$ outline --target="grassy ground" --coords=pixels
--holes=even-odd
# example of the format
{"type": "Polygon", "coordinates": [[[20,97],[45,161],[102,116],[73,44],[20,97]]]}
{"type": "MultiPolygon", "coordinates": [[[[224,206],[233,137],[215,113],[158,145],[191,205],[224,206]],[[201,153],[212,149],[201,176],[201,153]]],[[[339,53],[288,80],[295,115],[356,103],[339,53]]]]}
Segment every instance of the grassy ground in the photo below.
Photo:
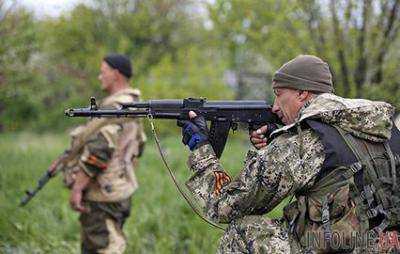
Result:
{"type": "MultiPolygon", "coordinates": [[[[68,190],[62,187],[61,177],[54,178],[25,208],[18,208],[20,198],[27,187],[33,187],[39,177],[55,157],[62,152],[69,142],[66,135],[56,135],[52,134],[38,135],[23,133],[21,134],[0,134],[0,253],[79,253],[79,235],[78,214],[72,211],[68,205],[68,190]]],[[[125,227],[128,240],[128,248],[126,253],[214,253],[222,231],[211,227],[195,215],[176,190],[160,160],[153,141],[150,136],[144,155],[141,159],[140,166],[136,172],[140,183],[140,188],[134,195],[132,209],[132,214],[125,227]]],[[[162,138],[162,144],[170,164],[182,184],[191,175],[186,166],[187,152],[180,143],[180,136],[162,138]]],[[[233,175],[242,167],[243,161],[248,145],[245,139],[238,138],[230,140],[222,158],[224,167],[233,175]]],[[[276,209],[270,216],[276,216],[280,215],[280,209],[276,209]]]]}

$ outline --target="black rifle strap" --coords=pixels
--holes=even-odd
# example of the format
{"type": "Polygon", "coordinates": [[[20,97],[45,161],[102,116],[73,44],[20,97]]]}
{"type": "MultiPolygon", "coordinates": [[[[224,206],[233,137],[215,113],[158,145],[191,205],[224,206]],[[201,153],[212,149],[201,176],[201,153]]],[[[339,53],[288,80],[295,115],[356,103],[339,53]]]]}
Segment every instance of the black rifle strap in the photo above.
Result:
{"type": "Polygon", "coordinates": [[[152,115],[148,115],[148,119],[150,123],[152,132],[153,135],[160,155],[165,166],[174,184],[179,192],[189,205],[194,212],[203,220],[212,226],[219,229],[224,230],[226,230],[224,228],[214,223],[206,218],[205,217],[193,203],[190,199],[190,197],[184,192],[182,188],[179,184],[173,172],[169,166],[166,160],[165,155],[162,150],[161,147],[159,139],[154,124],[152,115]]]}

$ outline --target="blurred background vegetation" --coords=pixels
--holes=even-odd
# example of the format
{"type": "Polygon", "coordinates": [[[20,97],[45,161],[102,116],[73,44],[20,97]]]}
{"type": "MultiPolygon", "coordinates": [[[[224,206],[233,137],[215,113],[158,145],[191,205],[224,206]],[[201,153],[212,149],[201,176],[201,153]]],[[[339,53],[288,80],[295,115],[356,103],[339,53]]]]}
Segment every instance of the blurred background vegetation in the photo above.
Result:
{"type": "Polygon", "coordinates": [[[64,119],[62,112],[66,107],[87,105],[89,96],[102,96],[97,78],[100,61],[106,53],[115,52],[127,54],[133,61],[135,75],[131,84],[142,89],[144,98],[183,98],[188,96],[214,99],[271,98],[269,86],[272,73],[283,63],[299,54],[316,54],[329,63],[333,72],[337,94],[348,97],[359,97],[385,100],[400,106],[399,91],[400,45],[399,35],[400,23],[399,0],[284,0],[280,1],[268,0],[117,0],[98,0],[79,2],[72,8],[56,16],[38,16],[18,2],[6,0],[0,0],[0,122],[2,131],[17,131],[29,129],[38,132],[62,130],[76,122],[64,119]]]}
{"type": "MultiPolygon", "coordinates": [[[[0,253],[77,253],[79,248],[79,231],[77,215],[68,208],[68,192],[58,181],[54,181],[24,209],[18,209],[17,204],[25,188],[32,185],[54,158],[66,148],[69,142],[65,130],[84,119],[68,119],[63,116],[64,108],[88,105],[89,96],[104,97],[97,79],[101,58],[109,52],[124,53],[132,59],[134,67],[132,86],[142,89],[143,99],[165,98],[205,97],[209,99],[265,99],[272,102],[270,84],[272,75],[279,66],[299,54],[315,54],[329,63],[333,74],[337,94],[348,97],[360,97],[387,101],[400,107],[400,35],[400,0],[163,0],[76,0],[73,6],[56,15],[39,15],[21,1],[0,0],[0,253]]],[[[132,215],[126,228],[128,239],[128,253],[214,253],[221,232],[212,229],[193,214],[175,190],[161,164],[153,143],[149,142],[137,173],[141,187],[134,198],[132,215]]],[[[185,168],[186,154],[182,154],[183,149],[175,122],[159,123],[168,157],[181,183],[191,175],[185,168]]],[[[233,176],[240,170],[245,151],[250,147],[244,132],[239,138],[230,140],[223,157],[223,164],[233,176]]],[[[278,216],[282,213],[279,207],[271,215],[278,216]]]]}

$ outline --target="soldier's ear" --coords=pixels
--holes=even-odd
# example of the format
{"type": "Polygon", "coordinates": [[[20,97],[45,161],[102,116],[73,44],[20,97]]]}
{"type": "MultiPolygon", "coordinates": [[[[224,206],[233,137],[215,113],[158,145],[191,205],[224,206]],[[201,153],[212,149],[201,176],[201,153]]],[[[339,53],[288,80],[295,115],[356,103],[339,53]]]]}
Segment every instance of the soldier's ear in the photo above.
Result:
{"type": "Polygon", "coordinates": [[[298,97],[298,99],[302,102],[306,101],[309,97],[311,95],[309,91],[305,91],[299,90],[298,97]]]}

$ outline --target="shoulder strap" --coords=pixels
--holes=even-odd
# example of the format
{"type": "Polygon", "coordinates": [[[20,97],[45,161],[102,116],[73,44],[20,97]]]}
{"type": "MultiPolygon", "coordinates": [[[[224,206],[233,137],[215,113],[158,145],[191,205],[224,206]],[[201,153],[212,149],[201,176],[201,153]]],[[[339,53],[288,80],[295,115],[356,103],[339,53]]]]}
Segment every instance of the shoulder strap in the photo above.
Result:
{"type": "MultiPolygon", "coordinates": [[[[356,138],[348,132],[346,132],[341,128],[337,126],[334,126],[352,151],[362,165],[366,167],[367,171],[368,172],[363,172],[368,174],[371,179],[371,180],[375,186],[380,186],[380,181],[379,183],[378,177],[375,170],[371,163],[371,159],[370,156],[360,149],[360,141],[356,140],[356,138]]],[[[366,149],[368,147],[367,143],[366,145],[366,149]]]]}
{"type": "MultiPolygon", "coordinates": [[[[392,195],[397,192],[396,171],[396,159],[387,141],[382,144],[389,160],[392,184],[392,192],[391,194],[386,191],[382,182],[379,178],[376,170],[373,165],[374,158],[369,149],[373,150],[373,146],[362,140],[357,140],[354,136],[340,128],[336,126],[335,127],[343,138],[346,143],[363,166],[365,177],[367,177],[372,185],[364,186],[364,191],[360,192],[368,202],[369,210],[360,209],[367,213],[367,217],[371,218],[376,216],[377,211],[385,216],[381,223],[368,231],[376,235],[380,233],[389,226],[397,225],[400,218],[396,207],[398,202],[396,195],[392,195]],[[372,192],[370,194],[375,196],[378,203],[376,207],[371,207],[370,199],[374,197],[372,196],[368,198],[367,192],[368,188],[373,188],[372,192]],[[361,150],[361,145],[363,145],[366,151],[361,150]]],[[[360,199],[359,195],[353,193],[353,197],[356,199],[360,199]]],[[[365,214],[360,213],[360,217],[365,217],[365,214]]]]}

